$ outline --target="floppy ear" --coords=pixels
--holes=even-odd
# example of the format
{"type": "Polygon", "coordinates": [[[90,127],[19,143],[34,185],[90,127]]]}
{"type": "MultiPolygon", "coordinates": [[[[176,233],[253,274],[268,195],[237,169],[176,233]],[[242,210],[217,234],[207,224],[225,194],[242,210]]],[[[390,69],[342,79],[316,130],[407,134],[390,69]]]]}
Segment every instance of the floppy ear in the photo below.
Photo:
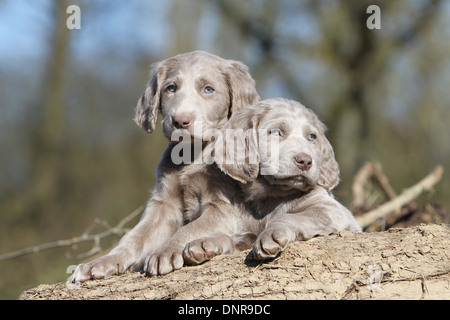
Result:
{"type": "Polygon", "coordinates": [[[218,167],[229,176],[243,183],[255,180],[259,173],[259,152],[255,118],[250,111],[248,112],[242,112],[232,115],[230,119],[222,129],[220,137],[214,142],[214,159],[218,167]]]}
{"type": "Polygon", "coordinates": [[[248,71],[248,67],[241,62],[232,60],[228,60],[230,64],[225,73],[227,84],[229,89],[230,99],[230,114],[246,107],[254,104],[258,102],[260,98],[255,88],[255,82],[248,71]]]}
{"type": "Polygon", "coordinates": [[[339,175],[340,173],[338,164],[335,158],[334,152],[332,147],[330,143],[324,133],[325,127],[322,123],[322,128],[320,133],[321,137],[321,152],[322,160],[319,180],[318,181],[318,185],[322,186],[329,191],[333,189],[338,185],[339,181],[339,175]]]}
{"type": "Polygon", "coordinates": [[[143,94],[139,100],[136,107],[136,112],[134,120],[138,125],[149,133],[153,132],[155,128],[156,124],[160,101],[160,95],[162,84],[165,78],[166,69],[162,63],[157,63],[152,66],[152,69],[150,75],[150,79],[143,94]]]}

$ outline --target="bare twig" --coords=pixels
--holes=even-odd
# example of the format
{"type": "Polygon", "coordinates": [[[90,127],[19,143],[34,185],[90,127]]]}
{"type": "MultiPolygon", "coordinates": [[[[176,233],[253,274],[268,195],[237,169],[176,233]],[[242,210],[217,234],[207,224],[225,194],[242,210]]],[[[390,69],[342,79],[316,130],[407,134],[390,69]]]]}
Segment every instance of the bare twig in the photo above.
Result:
{"type": "Polygon", "coordinates": [[[11,259],[23,256],[28,254],[35,253],[54,248],[70,246],[83,242],[93,241],[94,247],[81,256],[83,257],[87,257],[100,251],[100,240],[109,236],[114,235],[122,236],[124,234],[129,230],[123,227],[130,221],[142,213],[144,206],[141,206],[123,219],[114,227],[112,227],[103,232],[96,234],[89,234],[92,228],[88,228],[88,230],[80,236],[65,240],[59,240],[35,246],[22,249],[12,252],[0,255],[0,261],[11,259]]]}
{"type": "Polygon", "coordinates": [[[392,212],[398,211],[401,207],[410,202],[421,194],[426,191],[430,191],[434,185],[440,181],[444,171],[443,167],[439,165],[427,176],[422,180],[415,185],[409,188],[404,190],[400,195],[378,207],[368,212],[363,215],[356,217],[359,224],[363,229],[370,225],[377,220],[387,215],[392,212]]]}
{"type": "Polygon", "coordinates": [[[383,174],[380,163],[368,162],[356,173],[352,187],[353,199],[352,207],[358,210],[365,207],[371,203],[368,203],[369,199],[369,195],[368,186],[371,180],[376,185],[385,196],[387,200],[391,200],[397,196],[396,192],[394,190],[390,184],[388,178],[383,174]]]}

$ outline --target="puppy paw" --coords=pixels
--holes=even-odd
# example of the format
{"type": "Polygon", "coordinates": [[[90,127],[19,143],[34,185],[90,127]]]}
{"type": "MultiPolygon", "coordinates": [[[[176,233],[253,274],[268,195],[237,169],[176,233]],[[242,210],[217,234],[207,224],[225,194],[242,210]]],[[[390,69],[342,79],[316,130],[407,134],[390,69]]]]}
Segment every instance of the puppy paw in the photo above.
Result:
{"type": "Polygon", "coordinates": [[[148,276],[163,275],[167,274],[178,269],[182,268],[184,264],[183,255],[183,248],[179,247],[163,246],[150,256],[146,258],[143,270],[148,276]]]}
{"type": "Polygon", "coordinates": [[[81,264],[77,266],[74,273],[72,277],[72,282],[76,283],[83,282],[88,280],[99,279],[105,278],[112,275],[120,274],[126,271],[128,265],[125,258],[120,254],[116,254],[112,255],[106,255],[90,262],[85,264],[81,264]]]}
{"type": "Polygon", "coordinates": [[[196,265],[204,262],[205,261],[209,260],[215,256],[226,253],[230,253],[234,251],[234,246],[233,242],[231,238],[227,236],[219,236],[217,237],[203,238],[195,240],[187,244],[183,252],[183,257],[186,264],[192,265],[196,265]]]}
{"type": "Polygon", "coordinates": [[[289,237],[286,231],[282,229],[274,229],[272,230],[266,230],[262,232],[255,242],[252,249],[252,257],[257,260],[265,260],[269,259],[274,258],[288,246],[286,245],[290,242],[289,237]]]}

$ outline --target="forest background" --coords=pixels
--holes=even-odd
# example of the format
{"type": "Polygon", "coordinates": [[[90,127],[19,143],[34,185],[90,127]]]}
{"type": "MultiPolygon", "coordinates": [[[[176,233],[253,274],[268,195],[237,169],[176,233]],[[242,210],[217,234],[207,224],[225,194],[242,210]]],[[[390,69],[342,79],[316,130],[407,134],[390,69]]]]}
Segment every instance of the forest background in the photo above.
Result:
{"type": "MultiPolygon", "coordinates": [[[[115,224],[146,201],[154,184],[154,171],[167,142],[159,130],[150,136],[133,124],[134,108],[147,83],[151,64],[176,54],[199,49],[205,50],[225,58],[239,60],[248,65],[262,99],[281,96],[297,100],[314,110],[329,128],[328,135],[341,168],[342,181],[334,194],[345,204],[350,206],[352,178],[367,160],[378,161],[395,190],[399,191],[421,179],[438,164],[450,169],[450,1],[428,0],[280,0],[158,0],[77,0],[0,0],[0,254],[51,241],[79,236],[97,220],[97,229],[115,224]],[[69,29],[66,22],[72,15],[65,10],[71,5],[78,5],[81,15],[81,29],[69,29]],[[378,5],[381,15],[380,29],[368,29],[369,5],[378,5]]],[[[39,284],[65,281],[68,277],[67,268],[80,262],[75,255],[86,248],[79,246],[75,248],[60,248],[0,262],[0,298],[16,298],[21,291],[39,284]]],[[[446,174],[434,193],[422,196],[421,200],[449,208],[450,179],[446,174]]],[[[100,244],[107,250],[119,238],[113,238],[100,244]]]]}

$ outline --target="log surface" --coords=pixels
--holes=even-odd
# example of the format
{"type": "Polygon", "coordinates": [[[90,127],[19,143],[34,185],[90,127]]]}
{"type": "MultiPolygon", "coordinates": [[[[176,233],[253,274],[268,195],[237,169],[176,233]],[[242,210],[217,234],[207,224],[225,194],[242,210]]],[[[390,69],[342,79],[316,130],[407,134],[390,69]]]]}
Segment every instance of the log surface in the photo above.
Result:
{"type": "Polygon", "coordinates": [[[324,237],[315,238],[309,241],[298,241],[291,243],[285,251],[275,260],[261,264],[246,259],[248,251],[216,257],[202,265],[183,268],[167,275],[158,277],[147,277],[139,273],[130,273],[101,280],[90,281],[77,285],[65,283],[43,285],[24,291],[18,299],[450,299],[450,228],[445,225],[422,225],[408,228],[394,229],[382,232],[355,234],[344,232],[324,237]]]}

